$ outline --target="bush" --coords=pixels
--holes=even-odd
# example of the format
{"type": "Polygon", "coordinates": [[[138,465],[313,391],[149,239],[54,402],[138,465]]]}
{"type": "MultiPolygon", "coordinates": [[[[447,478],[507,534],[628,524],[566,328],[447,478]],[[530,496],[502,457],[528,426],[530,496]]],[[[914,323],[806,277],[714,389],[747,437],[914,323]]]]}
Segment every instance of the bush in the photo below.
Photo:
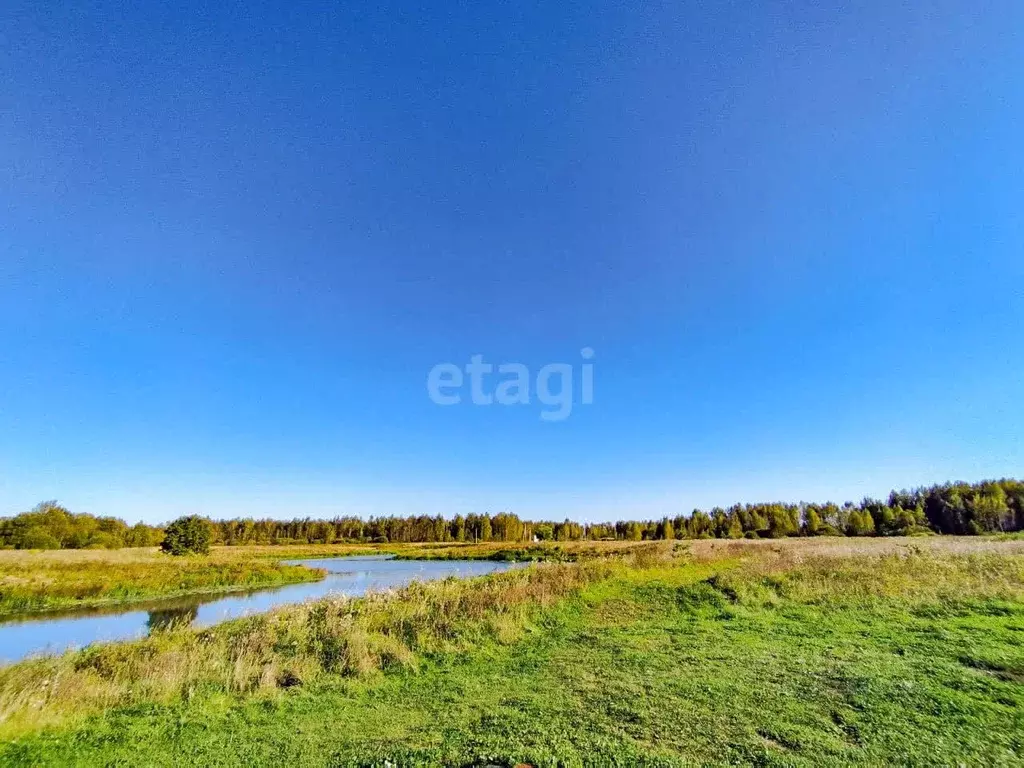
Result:
{"type": "Polygon", "coordinates": [[[192,553],[205,554],[209,552],[212,535],[212,524],[207,520],[197,516],[187,516],[178,519],[169,524],[165,530],[165,536],[160,546],[163,551],[175,555],[183,555],[192,553]]]}
{"type": "Polygon", "coordinates": [[[24,534],[21,543],[21,548],[26,549],[61,549],[60,542],[50,533],[46,530],[40,527],[28,529],[24,534]]]}
{"type": "Polygon", "coordinates": [[[90,536],[85,548],[92,549],[115,549],[120,548],[121,543],[113,534],[102,532],[96,532],[90,536]]]}

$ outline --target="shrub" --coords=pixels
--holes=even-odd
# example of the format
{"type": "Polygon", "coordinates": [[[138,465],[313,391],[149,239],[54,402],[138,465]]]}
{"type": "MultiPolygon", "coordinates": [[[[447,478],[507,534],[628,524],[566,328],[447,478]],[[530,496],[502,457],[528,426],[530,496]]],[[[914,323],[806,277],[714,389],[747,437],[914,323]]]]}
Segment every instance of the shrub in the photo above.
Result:
{"type": "Polygon", "coordinates": [[[89,549],[116,549],[121,546],[121,542],[112,534],[100,531],[91,535],[85,547],[89,549]]]}
{"type": "Polygon", "coordinates": [[[165,530],[165,536],[160,546],[163,551],[175,555],[183,555],[192,553],[205,554],[209,552],[212,535],[212,526],[209,521],[198,516],[187,516],[178,519],[169,524],[165,530]]]}
{"type": "Polygon", "coordinates": [[[24,534],[21,543],[21,548],[26,549],[61,549],[60,542],[48,531],[40,527],[35,527],[27,530],[24,534]]]}

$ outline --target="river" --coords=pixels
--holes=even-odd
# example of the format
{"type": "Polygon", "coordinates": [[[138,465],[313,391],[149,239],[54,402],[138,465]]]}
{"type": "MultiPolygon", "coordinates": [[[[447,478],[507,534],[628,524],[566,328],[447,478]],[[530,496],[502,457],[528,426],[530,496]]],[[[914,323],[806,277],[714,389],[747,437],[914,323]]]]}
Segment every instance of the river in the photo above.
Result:
{"type": "Polygon", "coordinates": [[[333,594],[359,596],[370,590],[380,590],[403,586],[415,580],[426,581],[450,577],[473,577],[509,569],[516,564],[502,562],[457,560],[440,561],[398,560],[385,556],[357,556],[286,561],[328,571],[322,581],[240,592],[197,595],[96,608],[84,608],[7,618],[0,622],[0,662],[9,663],[43,653],[54,653],[95,643],[143,638],[151,631],[175,622],[189,621],[193,627],[206,627],[227,620],[268,611],[279,606],[300,603],[333,594]]]}

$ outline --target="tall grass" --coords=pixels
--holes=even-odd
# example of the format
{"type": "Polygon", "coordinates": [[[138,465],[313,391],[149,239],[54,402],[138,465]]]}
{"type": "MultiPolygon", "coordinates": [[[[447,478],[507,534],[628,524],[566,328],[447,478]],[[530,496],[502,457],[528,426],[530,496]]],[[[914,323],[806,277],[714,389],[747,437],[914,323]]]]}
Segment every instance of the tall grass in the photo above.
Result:
{"type": "Polygon", "coordinates": [[[899,602],[905,606],[930,606],[933,613],[956,612],[961,606],[983,602],[993,604],[1024,600],[1024,557],[983,552],[976,554],[942,554],[924,551],[856,557],[816,555],[797,560],[786,556],[747,559],[741,567],[724,572],[715,577],[715,586],[738,602],[750,605],[776,605],[785,602],[820,605],[850,611],[862,611],[899,602]]]}
{"type": "Polygon", "coordinates": [[[526,562],[571,562],[590,558],[629,554],[636,550],[654,547],[671,547],[671,542],[593,541],[582,540],[557,542],[551,541],[519,544],[507,542],[459,542],[381,545],[381,550],[393,553],[398,559],[453,560],[463,559],[526,562]]]}
{"type": "Polygon", "coordinates": [[[209,557],[173,557],[151,549],[125,549],[117,550],[0,551],[0,616],[41,611],[106,605],[150,598],[261,587],[319,579],[323,574],[312,569],[286,565],[266,559],[216,549],[209,557]]]}
{"type": "Polygon", "coordinates": [[[623,557],[587,557],[571,563],[544,563],[475,579],[416,583],[402,589],[355,599],[337,597],[281,609],[202,630],[176,626],[139,641],[95,646],[80,651],[33,659],[0,669],[0,737],[10,737],[109,708],[147,702],[175,702],[198,694],[275,695],[277,690],[315,682],[326,676],[366,677],[391,668],[415,668],[429,655],[470,650],[488,642],[508,643],[519,637],[541,610],[592,583],[614,576],[623,582],[662,583],[670,600],[682,600],[692,588],[754,611],[800,602],[843,611],[868,609],[887,603],[946,607],[960,600],[1024,600],[1024,561],[1014,543],[978,554],[962,554],[959,546],[947,550],[879,545],[866,552],[861,539],[853,549],[835,551],[828,542],[818,545],[793,542],[715,542],[715,548],[700,542],[659,542],[632,546],[623,557]],[[694,563],[696,567],[679,570],[680,562],[694,563]]]}
{"type": "Polygon", "coordinates": [[[338,597],[285,608],[200,631],[179,627],[156,633],[145,640],[95,646],[76,652],[33,659],[0,669],[0,733],[8,736],[110,707],[142,702],[166,702],[191,696],[198,691],[236,693],[270,691],[311,681],[325,674],[363,676],[394,666],[414,667],[423,654],[471,648],[486,638],[506,643],[519,635],[531,615],[584,585],[611,574],[612,563],[596,560],[573,564],[545,564],[475,579],[416,583],[399,590],[353,599],[338,597]]]}
{"type": "Polygon", "coordinates": [[[420,559],[554,560],[565,561],[628,552],[638,544],[621,542],[563,542],[512,548],[502,543],[431,545],[400,544],[375,546],[346,544],[324,545],[214,547],[209,557],[172,557],[152,548],[109,550],[0,550],[0,617],[26,613],[108,605],[162,597],[263,587],[318,579],[322,575],[314,569],[283,565],[280,560],[378,554],[420,559]]]}
{"type": "Polygon", "coordinates": [[[737,557],[786,558],[795,563],[816,556],[847,557],[924,552],[951,554],[962,552],[1024,552],[1024,540],[969,537],[935,537],[923,539],[822,537],[780,540],[718,540],[659,542],[547,542],[517,546],[499,542],[428,544],[215,547],[209,558],[174,558],[151,549],[32,551],[0,551],[0,616],[49,610],[98,606],[186,594],[255,588],[316,579],[319,575],[308,569],[280,564],[280,560],[383,553],[417,559],[473,559],[568,562],[614,555],[682,549],[697,559],[718,560],[737,557]]]}
{"type": "Polygon", "coordinates": [[[832,538],[773,541],[697,542],[691,549],[694,560],[711,562],[730,557],[738,566],[721,570],[706,583],[731,602],[754,609],[800,604],[853,615],[906,609],[922,616],[938,618],[981,607],[983,611],[1001,612],[1024,600],[1024,541],[969,537],[938,537],[926,539],[872,539],[838,540],[832,538]]]}

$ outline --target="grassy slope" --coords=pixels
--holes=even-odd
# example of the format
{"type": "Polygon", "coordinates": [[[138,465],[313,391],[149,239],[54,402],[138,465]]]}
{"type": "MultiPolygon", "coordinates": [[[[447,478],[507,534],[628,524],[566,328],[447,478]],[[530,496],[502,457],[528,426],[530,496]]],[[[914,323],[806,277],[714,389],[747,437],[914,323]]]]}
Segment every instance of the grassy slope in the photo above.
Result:
{"type": "Polygon", "coordinates": [[[195,694],[187,704],[138,706],[98,716],[72,731],[36,735],[7,746],[0,756],[3,764],[306,765],[436,764],[639,765],[734,763],[777,765],[879,764],[1014,765],[1024,757],[1024,620],[1019,559],[920,560],[909,563],[829,563],[813,568],[734,571],[715,564],[624,572],[534,616],[529,632],[513,643],[481,642],[470,655],[441,654],[419,668],[358,680],[332,677],[265,698],[236,699],[223,694],[195,694]]]}

